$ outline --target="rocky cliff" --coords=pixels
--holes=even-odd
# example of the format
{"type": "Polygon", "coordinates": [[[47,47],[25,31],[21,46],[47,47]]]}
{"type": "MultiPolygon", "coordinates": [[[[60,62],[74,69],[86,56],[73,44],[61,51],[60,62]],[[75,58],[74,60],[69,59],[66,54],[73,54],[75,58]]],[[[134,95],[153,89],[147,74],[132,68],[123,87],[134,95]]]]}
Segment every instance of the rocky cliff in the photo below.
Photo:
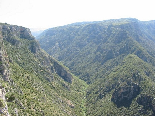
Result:
{"type": "MultiPolygon", "coordinates": [[[[11,25],[7,25],[8,24],[4,25],[0,25],[0,30],[2,34],[1,35],[2,39],[7,41],[13,45],[15,45],[19,47],[20,49],[20,45],[21,47],[23,43],[22,43],[20,39],[26,39],[30,41],[29,45],[27,46],[32,53],[36,53],[37,54],[41,51],[40,48],[39,44],[35,41],[35,39],[32,35],[30,31],[30,29],[19,26],[11,25]]],[[[46,67],[52,67],[50,68],[54,70],[51,70],[52,73],[55,69],[56,72],[54,73],[58,73],[58,75],[64,79],[66,81],[71,82],[72,77],[70,73],[62,66],[53,59],[47,55],[47,56],[44,61],[44,64],[49,65],[46,67]],[[54,63],[53,68],[50,62],[53,61],[54,63]]],[[[5,70],[4,69],[4,65],[1,66],[1,71],[3,75],[7,71],[5,70]]],[[[4,55],[1,55],[1,60],[2,60],[4,55]]]]}
{"type": "Polygon", "coordinates": [[[80,99],[84,98],[84,91],[86,84],[71,74],[69,70],[60,63],[54,59],[41,49],[38,43],[32,35],[29,29],[19,26],[12,25],[6,24],[0,24],[0,114],[8,116],[11,115],[44,115],[83,115],[83,110],[80,106],[84,104],[80,99]]]}

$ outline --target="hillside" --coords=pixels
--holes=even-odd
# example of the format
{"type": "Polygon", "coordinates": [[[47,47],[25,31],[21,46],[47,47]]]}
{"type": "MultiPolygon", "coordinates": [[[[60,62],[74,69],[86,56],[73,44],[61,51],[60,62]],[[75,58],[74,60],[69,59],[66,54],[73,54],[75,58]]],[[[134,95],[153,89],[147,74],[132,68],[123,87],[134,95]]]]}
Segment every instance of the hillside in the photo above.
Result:
{"type": "Polygon", "coordinates": [[[76,23],[64,26],[53,28],[46,30],[39,36],[37,38],[42,48],[58,60],[59,60],[67,66],[68,66],[72,73],[73,73],[83,80],[87,82],[89,85],[86,91],[86,115],[89,116],[154,116],[155,114],[155,100],[154,102],[155,94],[154,90],[155,84],[155,21],[140,21],[136,19],[119,19],[117,20],[111,20],[96,22],[92,22],[76,23]]]}
{"type": "Polygon", "coordinates": [[[128,55],[128,56],[124,58],[122,63],[113,69],[110,74],[105,77],[104,79],[100,79],[94,83],[90,86],[89,87],[87,91],[87,115],[92,116],[96,115],[111,116],[141,116],[154,116],[155,114],[155,99],[154,101],[155,95],[154,89],[155,85],[155,68],[145,62],[135,55],[131,54],[128,55]]]}
{"type": "Polygon", "coordinates": [[[42,48],[55,58],[63,63],[70,69],[72,73],[80,77],[80,78],[88,83],[92,83],[98,78],[102,78],[109,74],[114,67],[119,65],[128,54],[134,54],[143,60],[155,66],[155,47],[154,49],[155,43],[155,21],[150,21],[146,22],[140,21],[136,19],[120,19],[116,20],[111,20],[96,22],[89,22],[73,24],[54,28],[49,29],[45,31],[39,36],[37,38],[42,48]]]}
{"type": "Polygon", "coordinates": [[[30,30],[24,27],[0,23],[0,114],[6,116],[26,116],[24,115],[33,116],[135,116],[155,116],[155,91],[154,93],[155,82],[155,21],[148,21],[144,22],[136,19],[119,19],[117,20],[112,20],[92,22],[88,22],[76,23],[60,27],[57,27],[46,30],[39,36],[37,38],[44,50],[41,49],[39,44],[31,34],[30,30]],[[48,55],[45,51],[49,53],[48,55]]]}
{"type": "Polygon", "coordinates": [[[26,116],[24,115],[37,116],[50,116],[54,115],[68,116],[66,115],[73,116],[73,115],[84,116],[85,114],[85,90],[86,86],[87,86],[85,82],[80,80],[72,74],[70,72],[67,67],[64,66],[60,63],[54,59],[41,49],[39,45],[35,40],[35,39],[27,28],[6,24],[1,23],[0,26],[0,114],[8,116],[15,116],[19,115],[26,116]]]}

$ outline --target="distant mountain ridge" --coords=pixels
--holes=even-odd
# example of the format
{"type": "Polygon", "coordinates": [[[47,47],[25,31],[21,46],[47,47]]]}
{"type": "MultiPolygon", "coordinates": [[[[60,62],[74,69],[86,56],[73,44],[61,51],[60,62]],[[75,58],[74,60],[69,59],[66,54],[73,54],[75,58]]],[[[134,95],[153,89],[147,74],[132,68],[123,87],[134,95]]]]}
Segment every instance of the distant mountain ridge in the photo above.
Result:
{"type": "Polygon", "coordinates": [[[30,29],[33,36],[35,37],[41,34],[45,29],[36,28],[32,28],[30,29]]]}
{"type": "Polygon", "coordinates": [[[129,19],[107,20],[106,21],[85,23],[80,25],[70,25],[53,28],[44,31],[41,35],[37,37],[40,44],[43,49],[58,60],[63,62],[67,66],[71,69],[74,74],[78,75],[82,79],[89,82],[93,82],[93,78],[99,78],[103,76],[98,73],[104,70],[103,73],[107,72],[112,67],[116,65],[120,62],[123,57],[130,53],[133,53],[137,55],[145,61],[151,62],[154,66],[155,56],[155,38],[154,34],[155,26],[155,21],[151,21],[145,22],[134,19],[129,19]],[[106,62],[110,62],[107,65],[106,62]]]}
{"type": "Polygon", "coordinates": [[[141,116],[155,116],[155,92],[154,94],[155,83],[155,21],[140,21],[136,19],[128,18],[130,19],[116,19],[96,22],[78,23],[68,25],[49,29],[44,31],[41,35],[37,37],[40,44],[42,48],[55,58],[65,64],[71,71],[73,73],[83,80],[87,82],[89,85],[86,91],[86,115],[91,116],[134,116],[132,115],[141,116]]]}

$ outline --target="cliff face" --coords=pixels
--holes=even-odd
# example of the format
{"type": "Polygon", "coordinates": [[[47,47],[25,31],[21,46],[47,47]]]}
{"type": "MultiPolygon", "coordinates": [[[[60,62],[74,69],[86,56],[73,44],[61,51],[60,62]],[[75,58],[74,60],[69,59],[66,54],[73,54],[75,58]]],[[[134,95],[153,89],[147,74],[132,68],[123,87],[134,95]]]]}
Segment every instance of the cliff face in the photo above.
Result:
{"type": "MultiPolygon", "coordinates": [[[[3,80],[9,82],[10,71],[9,70],[9,61],[7,57],[7,54],[4,48],[3,40],[2,29],[0,25],[0,80],[3,80]]],[[[9,111],[8,113],[8,108],[5,96],[6,93],[5,88],[2,84],[1,82],[0,85],[0,113],[4,115],[5,116],[10,116],[9,111]]]]}
{"type": "MultiPolygon", "coordinates": [[[[43,54],[41,53],[40,52],[40,48],[39,44],[35,41],[35,39],[32,35],[30,31],[30,29],[24,27],[11,25],[0,25],[1,37],[5,40],[12,44],[13,45],[15,45],[19,47],[20,49],[21,44],[22,44],[24,43],[19,40],[22,39],[26,39],[30,41],[29,45],[27,46],[32,53],[39,54],[37,53],[43,54]],[[21,39],[18,39],[19,38],[21,39]]],[[[58,75],[64,79],[66,81],[71,83],[72,77],[70,73],[69,75],[69,72],[65,70],[65,68],[58,63],[56,63],[58,62],[52,59],[53,58],[48,57],[44,62],[44,64],[48,65],[48,67],[53,67],[50,69],[54,69],[56,72],[54,73],[58,73],[58,75]],[[53,60],[54,61],[54,65],[53,66],[55,67],[49,66],[52,64],[48,63],[51,61],[49,60],[53,60]]],[[[4,67],[2,64],[1,68],[1,72],[4,73],[5,69],[4,71],[4,67]]],[[[53,72],[53,70],[50,71],[53,72]]],[[[0,56],[2,57],[2,55],[0,56]]],[[[2,58],[0,59],[2,60],[2,58]]]]}
{"type": "Polygon", "coordinates": [[[16,37],[24,39],[33,40],[35,39],[32,35],[30,31],[30,29],[20,26],[10,25],[0,25],[0,30],[2,31],[3,37],[3,38],[7,39],[11,36],[12,37],[16,37]]]}
{"type": "Polygon", "coordinates": [[[79,100],[84,97],[84,91],[83,87],[85,88],[86,84],[80,80],[72,76],[68,69],[67,69],[62,65],[46,53],[41,49],[38,43],[35,39],[31,34],[29,29],[19,26],[10,25],[6,24],[0,24],[0,114],[8,116],[11,115],[59,115],[63,114],[64,115],[81,115],[82,111],[81,106],[84,102],[79,100]]]}
{"type": "Polygon", "coordinates": [[[56,73],[66,81],[70,83],[72,83],[72,76],[68,71],[64,69],[64,67],[60,65],[56,62],[54,62],[54,68],[56,73]]]}

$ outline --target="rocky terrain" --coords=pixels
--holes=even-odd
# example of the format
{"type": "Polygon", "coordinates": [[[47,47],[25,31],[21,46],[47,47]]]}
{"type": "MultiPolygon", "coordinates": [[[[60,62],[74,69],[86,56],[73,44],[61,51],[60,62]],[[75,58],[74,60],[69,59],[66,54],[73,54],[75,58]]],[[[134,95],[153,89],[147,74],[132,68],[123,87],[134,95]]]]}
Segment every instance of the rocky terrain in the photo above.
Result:
{"type": "Polygon", "coordinates": [[[85,100],[81,101],[81,99],[84,99],[86,86],[86,83],[80,80],[72,74],[70,72],[67,68],[50,56],[40,48],[39,44],[31,34],[30,30],[24,27],[6,24],[0,24],[0,111],[1,115],[12,116],[17,115],[15,116],[22,115],[37,115],[35,116],[44,115],[48,116],[55,115],[84,115],[85,113],[81,107],[85,104],[85,100]]]}

